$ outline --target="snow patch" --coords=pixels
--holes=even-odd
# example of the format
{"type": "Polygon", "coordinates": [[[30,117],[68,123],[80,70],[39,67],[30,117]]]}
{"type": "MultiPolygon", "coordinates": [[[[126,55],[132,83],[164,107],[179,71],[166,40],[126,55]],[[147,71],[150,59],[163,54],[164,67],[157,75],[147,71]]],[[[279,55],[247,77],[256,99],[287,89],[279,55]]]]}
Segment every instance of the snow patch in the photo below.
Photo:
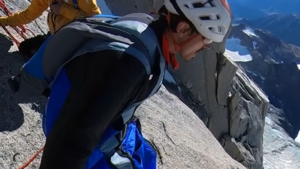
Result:
{"type": "Polygon", "coordinates": [[[295,139],[296,142],[300,143],[300,132],[299,130],[298,135],[295,139]]]}
{"type": "Polygon", "coordinates": [[[268,117],[265,118],[265,123],[269,124],[271,126],[275,125],[275,122],[268,117]]]}
{"type": "Polygon", "coordinates": [[[264,77],[255,73],[251,71],[245,70],[246,72],[253,75],[254,76],[258,77],[262,80],[264,81],[266,79],[264,77]]]}
{"type": "Polygon", "coordinates": [[[252,29],[247,27],[248,28],[246,28],[242,31],[249,36],[260,37],[256,35],[252,29]]]}
{"type": "Polygon", "coordinates": [[[248,62],[252,60],[252,57],[249,53],[249,52],[246,47],[240,45],[240,39],[234,38],[229,38],[231,39],[227,39],[226,44],[226,49],[224,55],[229,58],[236,62],[248,62]]]}

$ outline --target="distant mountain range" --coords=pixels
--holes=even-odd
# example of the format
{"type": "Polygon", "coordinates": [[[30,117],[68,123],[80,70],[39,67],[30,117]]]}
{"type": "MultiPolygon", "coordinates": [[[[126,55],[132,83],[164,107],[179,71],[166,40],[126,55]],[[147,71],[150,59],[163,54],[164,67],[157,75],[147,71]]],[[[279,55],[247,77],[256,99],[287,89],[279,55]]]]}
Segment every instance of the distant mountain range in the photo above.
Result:
{"type": "Polygon", "coordinates": [[[275,37],[274,35],[267,31],[260,29],[255,29],[248,25],[243,24],[239,24],[234,26],[228,39],[226,45],[227,50],[226,50],[225,55],[236,61],[236,63],[243,67],[247,73],[248,76],[252,79],[263,89],[270,99],[271,104],[283,110],[287,120],[281,120],[282,126],[292,138],[296,138],[300,129],[300,104],[298,103],[300,99],[300,72],[296,64],[300,61],[300,47],[288,43],[275,37]]]}
{"type": "Polygon", "coordinates": [[[300,24],[300,14],[274,14],[262,18],[251,20],[243,20],[239,21],[242,22],[247,23],[253,27],[258,28],[259,28],[270,31],[274,36],[289,43],[299,46],[300,46],[300,30],[299,32],[300,24]]]}
{"type": "Polygon", "coordinates": [[[295,45],[300,46],[300,30],[299,32],[300,24],[300,0],[228,0],[229,4],[230,3],[233,14],[234,24],[241,23],[249,25],[254,28],[262,29],[268,31],[276,37],[284,41],[295,45]]]}
{"type": "Polygon", "coordinates": [[[265,15],[278,14],[291,14],[295,13],[296,14],[300,14],[300,1],[298,0],[228,0],[229,3],[235,16],[238,16],[242,18],[252,19],[256,19],[260,17],[264,17],[265,15]]]}
{"type": "Polygon", "coordinates": [[[234,19],[237,20],[244,18],[249,19],[255,19],[267,16],[268,14],[259,9],[254,8],[256,7],[251,6],[247,6],[243,4],[237,3],[230,3],[231,10],[233,14],[234,19]]]}

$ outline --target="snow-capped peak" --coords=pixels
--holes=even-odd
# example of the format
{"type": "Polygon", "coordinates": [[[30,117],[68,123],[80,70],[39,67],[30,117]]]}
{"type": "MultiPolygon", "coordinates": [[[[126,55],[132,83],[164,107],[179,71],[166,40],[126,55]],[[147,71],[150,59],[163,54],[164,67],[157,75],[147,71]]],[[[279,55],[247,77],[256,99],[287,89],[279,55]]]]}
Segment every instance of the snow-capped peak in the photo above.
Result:
{"type": "Polygon", "coordinates": [[[258,36],[254,33],[253,29],[252,29],[248,27],[247,26],[244,30],[243,28],[243,32],[249,36],[260,37],[258,36]]]}

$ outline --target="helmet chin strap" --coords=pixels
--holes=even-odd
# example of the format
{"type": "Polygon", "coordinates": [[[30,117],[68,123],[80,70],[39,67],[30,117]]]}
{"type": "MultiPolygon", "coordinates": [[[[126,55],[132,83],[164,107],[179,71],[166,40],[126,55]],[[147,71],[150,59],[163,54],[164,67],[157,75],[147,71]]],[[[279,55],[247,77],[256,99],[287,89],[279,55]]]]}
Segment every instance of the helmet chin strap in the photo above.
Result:
{"type": "Polygon", "coordinates": [[[172,34],[171,36],[169,32],[165,32],[163,35],[162,41],[163,47],[163,54],[165,59],[167,63],[172,65],[173,69],[176,70],[179,66],[179,64],[177,60],[176,61],[175,53],[179,51],[179,46],[174,43],[174,41],[175,40],[171,40],[172,38],[172,34]],[[170,45],[170,41],[172,41],[173,42],[172,45],[170,45]],[[169,35],[169,39],[167,38],[167,34],[169,35]],[[171,49],[170,51],[170,47],[173,47],[172,51],[171,49]]]}

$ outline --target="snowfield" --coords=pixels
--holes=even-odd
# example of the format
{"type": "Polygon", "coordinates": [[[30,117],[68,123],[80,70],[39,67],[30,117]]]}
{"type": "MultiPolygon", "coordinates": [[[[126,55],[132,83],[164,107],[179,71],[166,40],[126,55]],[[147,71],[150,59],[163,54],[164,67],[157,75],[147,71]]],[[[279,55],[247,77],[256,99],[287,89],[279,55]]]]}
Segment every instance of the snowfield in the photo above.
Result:
{"type": "Polygon", "coordinates": [[[298,135],[295,139],[296,142],[300,143],[300,130],[298,134],[298,135]]]}
{"type": "Polygon", "coordinates": [[[255,34],[253,30],[251,28],[247,28],[242,31],[249,36],[259,37],[259,36],[255,34]]]}
{"type": "Polygon", "coordinates": [[[252,60],[252,57],[246,47],[240,45],[240,39],[234,38],[228,38],[226,44],[226,49],[224,55],[229,58],[236,62],[248,62],[252,60]]]}

